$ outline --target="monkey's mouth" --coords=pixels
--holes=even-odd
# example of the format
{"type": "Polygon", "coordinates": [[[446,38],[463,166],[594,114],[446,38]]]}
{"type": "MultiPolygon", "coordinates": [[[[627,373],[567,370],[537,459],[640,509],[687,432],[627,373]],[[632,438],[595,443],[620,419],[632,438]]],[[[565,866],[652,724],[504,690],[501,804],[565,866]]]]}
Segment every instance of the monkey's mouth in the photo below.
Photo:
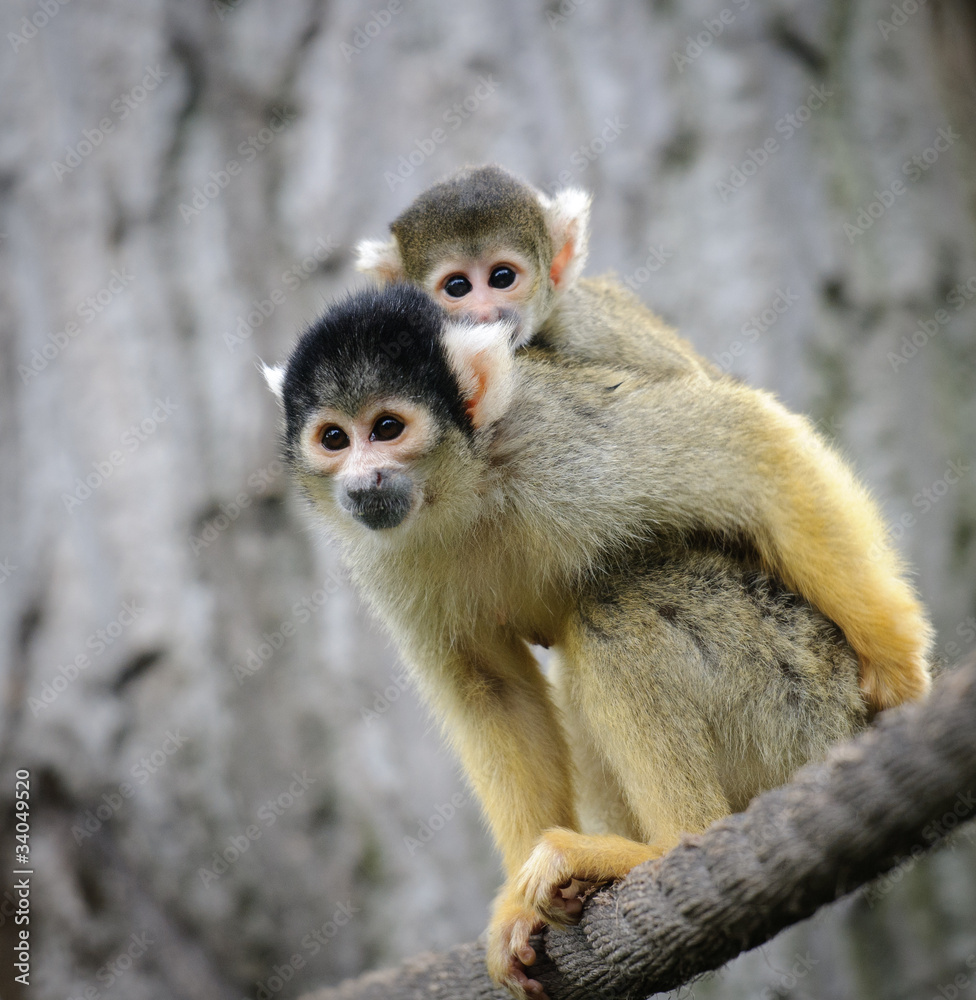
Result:
{"type": "Polygon", "coordinates": [[[410,509],[409,503],[373,507],[368,507],[352,512],[355,519],[372,530],[381,530],[396,527],[404,520],[410,509]]]}
{"type": "Polygon", "coordinates": [[[372,530],[380,530],[394,528],[402,523],[412,508],[413,492],[410,484],[398,480],[378,487],[346,491],[340,501],[342,507],[360,523],[372,530]]]}

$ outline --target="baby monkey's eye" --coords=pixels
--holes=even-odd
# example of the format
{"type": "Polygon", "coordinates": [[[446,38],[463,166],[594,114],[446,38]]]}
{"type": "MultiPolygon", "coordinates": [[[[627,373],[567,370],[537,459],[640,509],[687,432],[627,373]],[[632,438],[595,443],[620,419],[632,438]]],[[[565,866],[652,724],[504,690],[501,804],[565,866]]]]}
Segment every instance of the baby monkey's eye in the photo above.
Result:
{"type": "Polygon", "coordinates": [[[472,285],[468,278],[461,274],[457,274],[448,278],[444,285],[444,291],[451,297],[458,298],[462,297],[472,290],[472,285]]]}
{"type": "Polygon", "coordinates": [[[396,418],[391,416],[384,416],[379,419],[374,426],[370,435],[370,440],[388,441],[397,438],[402,432],[405,426],[403,422],[396,418]]]}
{"type": "Polygon", "coordinates": [[[323,430],[321,434],[321,443],[327,450],[336,451],[346,448],[349,444],[348,436],[342,428],[336,425],[328,425],[323,430]]]}
{"type": "Polygon", "coordinates": [[[500,265],[492,269],[490,274],[488,283],[490,287],[501,289],[509,287],[513,284],[517,276],[516,272],[511,266],[505,265],[500,265]]]}

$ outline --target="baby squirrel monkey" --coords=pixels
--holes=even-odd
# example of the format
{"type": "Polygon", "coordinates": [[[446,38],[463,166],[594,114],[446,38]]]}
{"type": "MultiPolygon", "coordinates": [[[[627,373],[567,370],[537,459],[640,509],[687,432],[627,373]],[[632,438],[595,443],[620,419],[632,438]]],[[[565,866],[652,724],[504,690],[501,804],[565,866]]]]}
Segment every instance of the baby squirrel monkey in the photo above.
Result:
{"type": "Polygon", "coordinates": [[[733,511],[700,504],[701,480],[730,479],[723,492],[747,508],[758,501],[734,429],[705,433],[729,407],[726,399],[704,391],[705,375],[659,375],[564,358],[535,348],[513,351],[511,323],[466,324],[449,321],[424,292],[405,284],[348,297],[301,337],[286,367],[264,371],[285,412],[284,453],[297,482],[341,550],[353,580],[385,622],[451,738],[487,815],[507,873],[489,927],[488,966],[493,976],[519,997],[544,995],[526,970],[536,959],[528,937],[545,922],[564,925],[580,914],[579,888],[612,879],[674,847],[683,832],[700,832],[864,724],[866,712],[857,684],[857,659],[834,624],[773,581],[748,552],[723,551],[714,540],[737,529],[733,511]],[[526,643],[550,645],[558,659],[547,681],[526,643]],[[694,469],[672,460],[674,438],[697,455],[694,469]]]}
{"type": "Polygon", "coordinates": [[[841,628],[861,660],[861,687],[870,708],[880,710],[923,695],[930,687],[929,663],[933,631],[872,500],[839,455],[829,448],[805,419],[787,411],[770,393],[745,387],[716,370],[615,281],[580,278],[587,251],[589,196],[571,188],[549,198],[497,166],[466,168],[420,195],[391,225],[391,241],[364,241],[358,245],[358,268],[382,282],[410,281],[425,289],[443,308],[482,323],[512,316],[520,322],[515,342],[548,349],[556,356],[641,369],[653,377],[675,379],[700,402],[663,431],[656,443],[670,461],[668,476],[661,480],[662,492],[673,488],[672,478],[684,480],[685,489],[674,495],[672,511],[662,513],[660,528],[666,532],[701,514],[755,547],[767,572],[808,600],[841,628]],[[699,465],[699,449],[722,444],[738,472],[708,476],[699,465]]]}

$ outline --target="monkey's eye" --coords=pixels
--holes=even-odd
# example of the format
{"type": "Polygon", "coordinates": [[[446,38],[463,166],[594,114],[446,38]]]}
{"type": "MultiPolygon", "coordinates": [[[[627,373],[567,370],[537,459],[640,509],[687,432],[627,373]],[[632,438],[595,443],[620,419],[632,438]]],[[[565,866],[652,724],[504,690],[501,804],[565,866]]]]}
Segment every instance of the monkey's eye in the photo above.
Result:
{"type": "Polygon", "coordinates": [[[321,439],[321,443],[327,450],[336,451],[346,448],[349,444],[348,436],[342,428],[336,425],[329,425],[322,430],[321,439]]]}
{"type": "Polygon", "coordinates": [[[490,287],[501,289],[510,287],[516,279],[517,275],[514,269],[507,265],[500,265],[491,270],[488,283],[490,287]]]}
{"type": "Polygon", "coordinates": [[[397,439],[404,429],[404,423],[398,419],[389,415],[380,418],[374,426],[370,435],[370,440],[387,441],[397,439]]]}
{"type": "Polygon", "coordinates": [[[444,285],[444,290],[447,295],[454,298],[459,298],[464,296],[472,290],[472,285],[468,278],[461,274],[457,274],[448,278],[444,285]]]}

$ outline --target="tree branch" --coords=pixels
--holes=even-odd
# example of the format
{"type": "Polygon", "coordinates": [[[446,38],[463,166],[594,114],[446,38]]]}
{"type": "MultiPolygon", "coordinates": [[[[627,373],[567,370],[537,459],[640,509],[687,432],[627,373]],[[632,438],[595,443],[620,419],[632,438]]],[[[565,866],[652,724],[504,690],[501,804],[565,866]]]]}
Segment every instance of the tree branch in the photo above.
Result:
{"type": "MultiPolygon", "coordinates": [[[[541,935],[540,960],[532,970],[554,1000],[633,999],[671,989],[755,946],[909,857],[934,846],[948,827],[976,812],[976,663],[942,676],[928,701],[885,713],[868,732],[834,749],[825,762],[804,767],[789,784],[758,796],[744,812],[724,818],[700,836],[689,836],[663,859],[637,867],[626,879],[597,893],[587,904],[579,926],[541,935]],[[954,823],[940,822],[950,812],[954,823]]],[[[506,999],[508,995],[491,984],[484,970],[484,946],[466,943],[442,955],[421,955],[396,969],[373,973],[307,996],[304,1000],[407,1000],[411,998],[506,999]]]]}

